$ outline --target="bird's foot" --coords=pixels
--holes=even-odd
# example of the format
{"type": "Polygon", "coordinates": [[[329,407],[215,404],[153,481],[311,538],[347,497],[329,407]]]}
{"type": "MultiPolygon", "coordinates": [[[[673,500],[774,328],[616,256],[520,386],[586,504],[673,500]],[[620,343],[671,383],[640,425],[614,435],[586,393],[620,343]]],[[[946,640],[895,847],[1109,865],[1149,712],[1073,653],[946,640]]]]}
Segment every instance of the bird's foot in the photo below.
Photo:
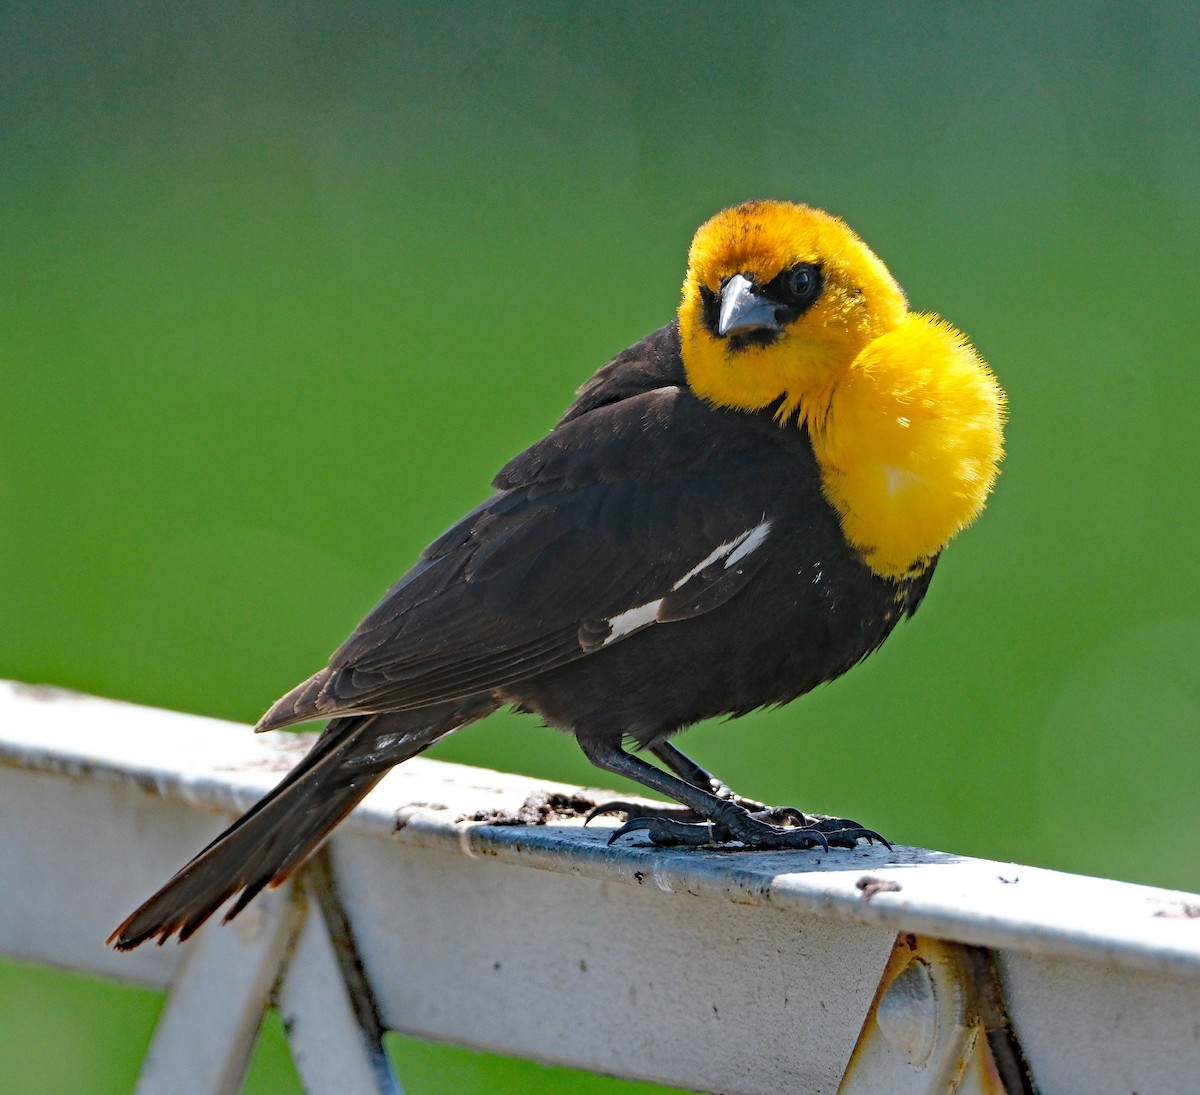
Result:
{"type": "Polygon", "coordinates": [[[891,849],[890,843],[878,833],[848,819],[806,814],[793,807],[767,807],[762,804],[730,797],[707,819],[692,809],[664,807],[628,802],[609,802],[595,808],[588,814],[587,821],[599,816],[616,814],[626,816],[626,822],[609,837],[608,844],[631,832],[645,831],[652,844],[659,846],[695,846],[739,843],[749,848],[768,850],[796,848],[807,849],[854,848],[859,841],[878,842],[891,849]]]}

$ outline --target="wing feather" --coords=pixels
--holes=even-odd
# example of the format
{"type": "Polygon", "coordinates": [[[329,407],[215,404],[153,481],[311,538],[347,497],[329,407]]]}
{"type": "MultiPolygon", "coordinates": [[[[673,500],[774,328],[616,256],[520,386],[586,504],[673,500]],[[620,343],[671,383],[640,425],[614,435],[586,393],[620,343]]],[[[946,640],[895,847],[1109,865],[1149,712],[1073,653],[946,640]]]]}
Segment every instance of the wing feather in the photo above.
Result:
{"type": "Polygon", "coordinates": [[[334,654],[328,668],[284,697],[261,722],[263,729],[331,715],[415,708],[491,691],[567,663],[604,644],[605,621],[660,598],[658,620],[667,622],[706,612],[739,593],[768,559],[767,544],[735,567],[695,568],[718,546],[738,538],[758,524],[782,488],[759,433],[747,434],[744,415],[733,417],[705,405],[676,383],[670,383],[604,402],[567,417],[544,439],[510,462],[494,480],[498,491],[434,542],[334,654]]]}

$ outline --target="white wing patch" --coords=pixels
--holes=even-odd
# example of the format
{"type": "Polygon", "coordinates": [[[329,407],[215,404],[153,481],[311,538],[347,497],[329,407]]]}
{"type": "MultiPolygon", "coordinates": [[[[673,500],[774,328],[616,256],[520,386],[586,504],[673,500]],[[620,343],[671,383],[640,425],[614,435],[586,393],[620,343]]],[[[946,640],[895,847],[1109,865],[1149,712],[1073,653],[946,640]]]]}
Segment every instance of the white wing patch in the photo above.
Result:
{"type": "Polygon", "coordinates": [[[601,645],[607,645],[654,622],[663,599],[659,598],[618,614],[606,621],[612,630],[601,645]]]}
{"type": "Polygon", "coordinates": [[[673,584],[672,591],[677,591],[686,583],[702,571],[724,558],[724,566],[726,570],[756,550],[764,541],[771,527],[770,519],[764,521],[713,550],[706,558],[692,568],[673,584]]]}
{"type": "MultiPolygon", "coordinates": [[[[699,574],[723,560],[723,569],[728,570],[749,556],[763,544],[771,528],[771,520],[765,519],[757,525],[717,547],[673,584],[670,591],[676,592],[699,574]]],[[[658,612],[665,598],[658,598],[617,614],[605,621],[611,630],[600,645],[605,646],[656,622],[658,612]]]]}
{"type": "Polygon", "coordinates": [[[748,531],[734,543],[733,549],[725,560],[724,567],[729,569],[758,549],[765,540],[771,528],[770,520],[765,520],[748,531]]]}

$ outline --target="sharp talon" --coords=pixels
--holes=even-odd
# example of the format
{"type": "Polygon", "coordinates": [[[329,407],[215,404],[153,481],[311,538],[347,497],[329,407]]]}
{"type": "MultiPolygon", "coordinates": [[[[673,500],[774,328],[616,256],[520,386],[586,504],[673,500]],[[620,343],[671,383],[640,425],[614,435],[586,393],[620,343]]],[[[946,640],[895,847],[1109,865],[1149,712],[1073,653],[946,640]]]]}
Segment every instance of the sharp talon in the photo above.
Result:
{"type": "Polygon", "coordinates": [[[655,823],[653,818],[643,817],[632,818],[626,822],[612,833],[606,843],[611,846],[619,838],[632,832],[648,828],[655,823]]]}
{"type": "Polygon", "coordinates": [[[829,840],[821,830],[810,827],[800,830],[815,838],[822,851],[828,852],[830,848],[829,840]]]}
{"type": "Polygon", "coordinates": [[[849,819],[829,818],[821,818],[814,826],[828,837],[831,845],[843,848],[854,848],[860,840],[872,844],[878,842],[891,851],[893,846],[878,832],[868,829],[849,819]]]}
{"type": "Polygon", "coordinates": [[[646,830],[652,844],[663,847],[683,845],[692,846],[701,846],[715,842],[718,838],[715,834],[719,826],[708,823],[688,823],[658,816],[641,816],[628,821],[611,835],[607,843],[610,845],[619,838],[635,831],[646,830]]]}
{"type": "Polygon", "coordinates": [[[618,814],[624,814],[628,816],[638,816],[639,807],[632,803],[620,801],[611,801],[596,806],[587,813],[584,822],[585,826],[597,817],[618,814]]]}

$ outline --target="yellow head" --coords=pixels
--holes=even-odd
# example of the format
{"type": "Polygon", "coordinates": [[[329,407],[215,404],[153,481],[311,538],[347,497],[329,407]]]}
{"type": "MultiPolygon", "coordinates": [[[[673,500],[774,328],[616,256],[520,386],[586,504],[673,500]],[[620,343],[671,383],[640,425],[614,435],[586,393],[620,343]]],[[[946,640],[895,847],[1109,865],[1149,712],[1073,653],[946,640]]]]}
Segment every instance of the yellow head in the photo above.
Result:
{"type": "Polygon", "coordinates": [[[846,539],[875,573],[898,580],[918,572],[982,511],[1002,458],[1005,397],[991,372],[964,336],[934,316],[909,313],[903,292],[882,263],[843,222],[823,212],[796,204],[758,201],[725,210],[700,227],[693,241],[679,314],[683,361],[692,391],[713,404],[752,412],[779,403],[776,413],[783,429],[794,420],[807,428],[820,469],[824,494],[838,512],[846,539]]]}
{"type": "Polygon", "coordinates": [[[826,389],[870,341],[896,327],[908,312],[904,294],[883,264],[843,222],[817,209],[792,203],[756,200],[721,212],[700,227],[693,240],[679,314],[684,360],[692,390],[715,404],[756,411],[784,396],[786,412],[794,411],[808,396],[826,389]]]}

